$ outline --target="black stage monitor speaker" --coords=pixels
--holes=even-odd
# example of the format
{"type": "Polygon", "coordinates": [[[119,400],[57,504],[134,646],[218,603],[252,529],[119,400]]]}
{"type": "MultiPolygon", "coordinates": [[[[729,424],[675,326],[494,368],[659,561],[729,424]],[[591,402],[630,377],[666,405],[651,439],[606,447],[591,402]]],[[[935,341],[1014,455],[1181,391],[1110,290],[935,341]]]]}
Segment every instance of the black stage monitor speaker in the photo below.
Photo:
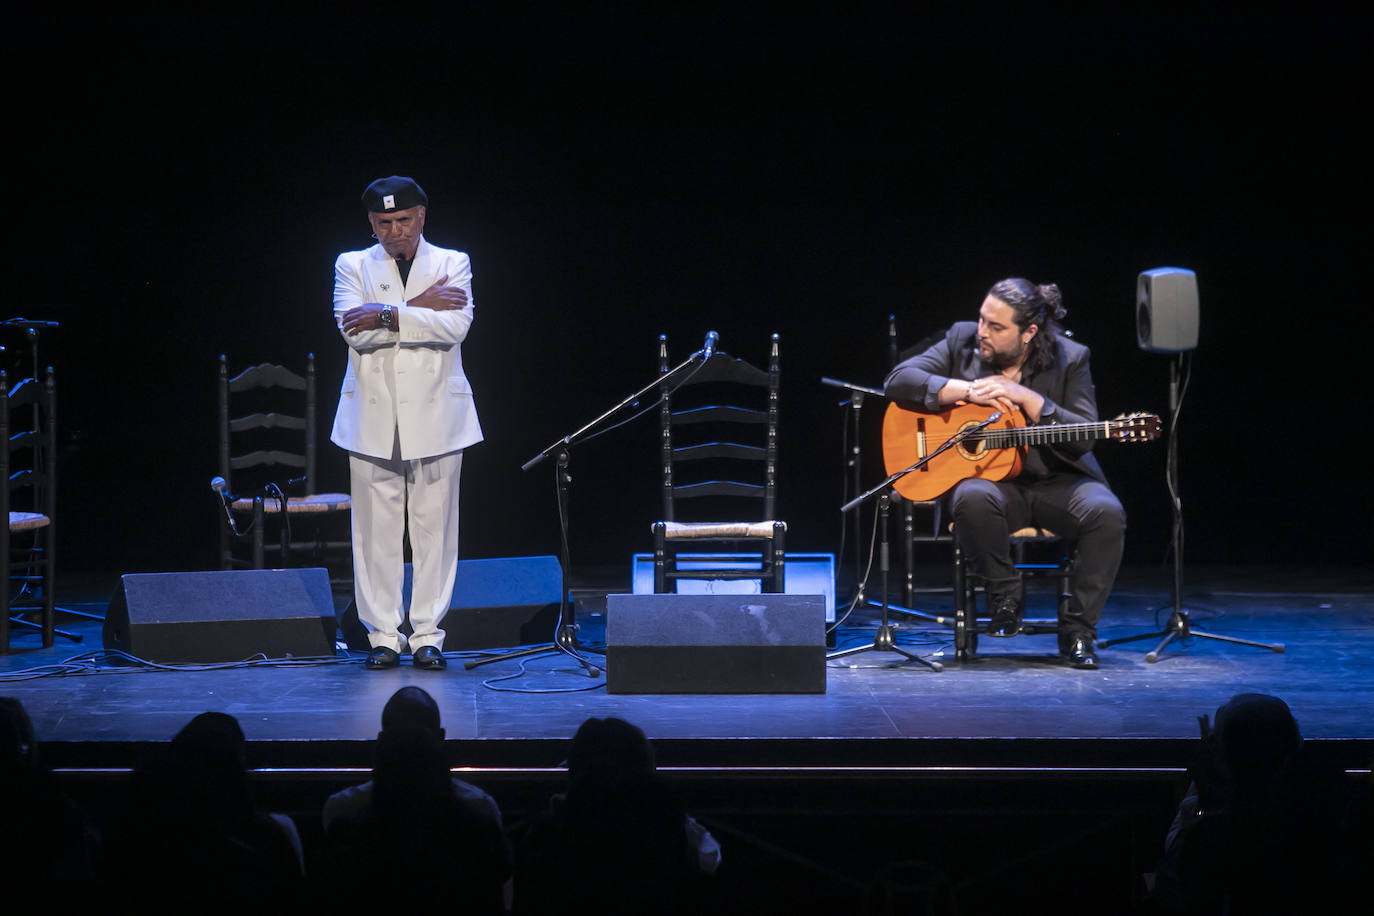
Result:
{"type": "Polygon", "coordinates": [[[104,648],[120,650],[144,660],[168,663],[213,663],[245,660],[259,653],[271,658],[333,656],[335,647],[335,616],[327,569],[321,568],[203,571],[124,575],[108,607],[103,629],[104,648]]]}
{"type": "Polygon", "coordinates": [[[1195,349],[1198,343],[1199,323],[1199,302],[1196,275],[1192,270],[1164,266],[1138,274],[1136,311],[1138,344],[1142,350],[1160,353],[1174,353],[1195,349]]]}
{"type": "Polygon", "coordinates": [[[824,693],[826,688],[825,599],[820,595],[757,594],[745,595],[612,594],[607,597],[607,692],[615,694],[721,694],[824,693]]]}
{"type": "MultiPolygon", "coordinates": [[[[444,650],[466,650],[504,648],[546,642],[554,639],[558,625],[562,582],[561,564],[556,556],[531,556],[460,560],[449,608],[441,626],[445,633],[444,650]]],[[[369,647],[365,630],[358,620],[356,605],[350,601],[340,620],[340,629],[349,648],[366,651],[369,647]]],[[[402,599],[404,607],[409,607],[413,567],[406,563],[402,599]]],[[[410,632],[406,623],[402,631],[410,632]]]]}

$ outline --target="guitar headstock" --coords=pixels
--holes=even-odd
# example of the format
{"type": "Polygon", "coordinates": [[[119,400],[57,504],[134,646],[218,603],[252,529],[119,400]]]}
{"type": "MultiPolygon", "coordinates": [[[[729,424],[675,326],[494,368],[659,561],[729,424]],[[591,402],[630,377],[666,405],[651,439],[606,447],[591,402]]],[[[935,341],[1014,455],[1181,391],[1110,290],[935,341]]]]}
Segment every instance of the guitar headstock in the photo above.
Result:
{"type": "Polygon", "coordinates": [[[1162,425],[1159,415],[1138,412],[1127,415],[1123,414],[1109,422],[1110,438],[1119,441],[1149,441],[1158,437],[1162,425]]]}

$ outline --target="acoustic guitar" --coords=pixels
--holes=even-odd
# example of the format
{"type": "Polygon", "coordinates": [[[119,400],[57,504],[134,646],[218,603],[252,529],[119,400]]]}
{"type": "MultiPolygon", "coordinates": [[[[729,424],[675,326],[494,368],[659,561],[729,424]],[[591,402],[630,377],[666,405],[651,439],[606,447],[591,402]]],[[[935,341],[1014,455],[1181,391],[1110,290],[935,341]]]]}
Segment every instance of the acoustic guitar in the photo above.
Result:
{"type": "MultiPolygon", "coordinates": [[[[1028,446],[1106,439],[1128,442],[1141,442],[1155,439],[1160,432],[1161,419],[1155,414],[1136,413],[1098,422],[1027,426],[1021,410],[1004,411],[1001,418],[945,450],[921,468],[898,479],[893,486],[903,497],[920,502],[936,499],[967,478],[1003,480],[1020,474],[1028,446]]],[[[925,412],[892,401],[887,408],[881,432],[886,473],[895,474],[917,463],[965,430],[986,421],[997,408],[961,402],[939,413],[925,412]]]]}

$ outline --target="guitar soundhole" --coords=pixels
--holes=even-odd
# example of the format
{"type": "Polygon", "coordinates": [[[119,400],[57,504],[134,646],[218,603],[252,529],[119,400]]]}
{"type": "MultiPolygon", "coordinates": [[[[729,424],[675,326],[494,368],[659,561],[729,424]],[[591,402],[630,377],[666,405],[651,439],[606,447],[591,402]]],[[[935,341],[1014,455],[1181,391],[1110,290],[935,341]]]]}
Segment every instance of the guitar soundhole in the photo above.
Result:
{"type": "MultiPolygon", "coordinates": [[[[981,434],[974,434],[956,444],[955,449],[964,458],[972,461],[980,458],[987,452],[987,445],[981,434]]],[[[969,423],[962,426],[960,432],[978,424],[969,423]]]]}

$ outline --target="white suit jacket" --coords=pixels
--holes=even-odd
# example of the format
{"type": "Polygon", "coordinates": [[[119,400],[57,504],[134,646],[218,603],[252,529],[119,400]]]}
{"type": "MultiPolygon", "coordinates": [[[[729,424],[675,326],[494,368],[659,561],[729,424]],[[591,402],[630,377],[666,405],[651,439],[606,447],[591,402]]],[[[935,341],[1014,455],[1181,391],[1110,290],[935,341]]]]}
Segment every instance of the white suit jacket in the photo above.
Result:
{"type": "Polygon", "coordinates": [[[334,315],[337,327],[347,310],[366,303],[389,304],[395,309],[395,330],[378,329],[342,337],[351,349],[330,440],[349,451],[385,459],[393,455],[393,443],[398,433],[402,459],[409,460],[451,453],[483,440],[470,386],[462,367],[461,346],[474,316],[470,261],[465,253],[431,246],[422,236],[407,281],[402,284],[398,267],[380,245],[339,255],[335,267],[334,315]],[[447,285],[461,286],[469,295],[464,309],[439,311],[405,306],[405,302],[447,275],[447,285]]]}

